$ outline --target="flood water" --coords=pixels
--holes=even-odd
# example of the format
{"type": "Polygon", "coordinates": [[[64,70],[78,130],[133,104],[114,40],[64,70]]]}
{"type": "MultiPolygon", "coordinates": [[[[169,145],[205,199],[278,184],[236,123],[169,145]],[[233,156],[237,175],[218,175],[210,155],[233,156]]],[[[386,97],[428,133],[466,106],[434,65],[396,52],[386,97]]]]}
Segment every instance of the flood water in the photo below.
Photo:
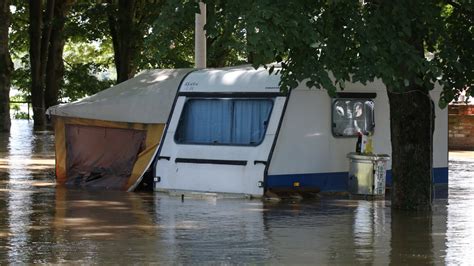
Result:
{"type": "Polygon", "coordinates": [[[474,264],[474,153],[457,153],[451,156],[449,175],[449,199],[437,199],[432,213],[411,213],[391,211],[390,201],[338,200],[323,197],[319,200],[272,202],[256,200],[204,198],[196,199],[173,197],[157,193],[138,193],[68,190],[54,187],[54,138],[50,132],[31,133],[32,124],[27,121],[14,120],[10,134],[0,134],[0,264],[20,263],[111,264],[148,263],[171,264],[220,263],[309,264],[321,265],[334,264],[455,264],[474,264]]]}

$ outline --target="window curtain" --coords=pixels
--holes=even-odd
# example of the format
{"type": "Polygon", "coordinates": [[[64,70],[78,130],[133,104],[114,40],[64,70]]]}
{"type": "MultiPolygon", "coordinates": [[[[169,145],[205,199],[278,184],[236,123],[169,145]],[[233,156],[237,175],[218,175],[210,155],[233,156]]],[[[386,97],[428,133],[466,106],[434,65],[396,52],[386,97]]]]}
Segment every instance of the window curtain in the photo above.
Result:
{"type": "Polygon", "coordinates": [[[234,103],[234,109],[232,139],[234,144],[241,144],[254,145],[260,143],[263,138],[272,106],[272,101],[246,100],[236,100],[234,103]]]}
{"type": "Polygon", "coordinates": [[[186,106],[181,129],[182,141],[188,143],[229,143],[231,139],[232,109],[232,102],[228,100],[191,100],[186,106]]]}
{"type": "Polygon", "coordinates": [[[179,143],[214,144],[256,145],[261,142],[264,136],[273,103],[271,100],[253,100],[231,99],[197,99],[188,101],[184,109],[178,129],[176,138],[179,143]]]}

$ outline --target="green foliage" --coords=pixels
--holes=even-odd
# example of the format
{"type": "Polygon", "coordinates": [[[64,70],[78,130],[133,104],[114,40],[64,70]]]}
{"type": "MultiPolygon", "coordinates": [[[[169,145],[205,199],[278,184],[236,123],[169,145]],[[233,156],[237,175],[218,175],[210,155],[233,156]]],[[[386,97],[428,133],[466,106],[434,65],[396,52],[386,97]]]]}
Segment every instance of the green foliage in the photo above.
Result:
{"type": "Polygon", "coordinates": [[[11,5],[14,6],[14,12],[12,14],[10,31],[9,38],[9,43],[10,51],[12,58],[23,58],[28,51],[29,47],[28,34],[29,29],[29,25],[28,6],[27,1],[15,0],[16,1],[11,1],[11,5]]]}
{"type": "MultiPolygon", "coordinates": [[[[467,89],[468,96],[472,94],[474,43],[472,22],[473,14],[473,6],[469,0],[446,3],[441,1],[422,0],[418,1],[405,0],[397,1],[314,1],[310,0],[292,1],[279,0],[275,1],[266,0],[256,1],[242,0],[232,4],[226,17],[237,33],[244,33],[247,40],[247,51],[254,56],[252,64],[256,67],[271,62],[282,62],[282,89],[291,89],[304,79],[308,86],[327,89],[331,95],[339,89],[343,89],[346,81],[365,83],[379,77],[391,91],[400,92],[416,89],[430,91],[437,82],[444,86],[442,102],[446,103],[457,97],[461,91],[467,89]]],[[[214,28],[220,28],[218,20],[209,19],[206,28],[212,33],[214,28]]]]}
{"type": "Polygon", "coordinates": [[[20,105],[17,103],[11,103],[10,106],[10,110],[13,110],[15,112],[19,112],[20,110],[20,105]]]}
{"type": "Polygon", "coordinates": [[[102,67],[102,68],[97,70],[103,71],[103,68],[107,68],[113,66],[113,51],[112,44],[110,38],[105,38],[100,41],[84,42],[86,41],[69,41],[65,44],[63,57],[67,65],[81,64],[93,62],[98,65],[102,67]]]}
{"type": "Polygon", "coordinates": [[[174,0],[166,2],[162,8],[160,13],[153,23],[151,31],[145,38],[144,43],[143,58],[142,65],[147,65],[152,68],[171,68],[176,67],[183,68],[192,67],[193,63],[194,31],[193,25],[194,21],[194,6],[193,1],[188,1],[181,5],[181,1],[174,0]]]}
{"type": "Polygon", "coordinates": [[[441,17],[444,24],[443,34],[437,44],[437,48],[435,60],[442,71],[443,76],[440,82],[445,86],[440,103],[440,105],[447,103],[454,99],[457,100],[462,91],[466,92],[467,100],[470,96],[474,96],[474,87],[473,83],[474,77],[474,29],[473,25],[474,11],[474,7],[471,0],[457,1],[444,6],[443,12],[441,17]],[[455,88],[453,91],[448,88],[455,88]]]}
{"type": "MultiPolygon", "coordinates": [[[[29,95],[29,90],[31,82],[31,77],[30,73],[29,64],[24,62],[24,58],[28,58],[28,56],[27,55],[19,59],[13,59],[15,64],[15,68],[12,74],[12,86],[19,90],[24,96],[29,95]]],[[[25,59],[28,60],[30,59],[25,59]]]]}
{"type": "Polygon", "coordinates": [[[24,96],[29,95],[28,91],[31,83],[31,79],[29,65],[29,56],[28,52],[29,48],[28,33],[29,22],[28,13],[28,6],[27,2],[18,0],[10,2],[14,7],[14,11],[12,14],[11,24],[9,38],[9,44],[11,56],[14,63],[14,69],[11,82],[13,87],[17,87],[24,96]]]}
{"type": "Polygon", "coordinates": [[[63,56],[65,65],[64,82],[60,92],[60,98],[64,101],[73,101],[98,92],[109,87],[115,83],[114,60],[112,41],[110,35],[106,12],[108,11],[106,3],[94,1],[77,1],[71,8],[65,28],[65,35],[67,39],[64,48],[64,54],[63,56]]]}
{"type": "Polygon", "coordinates": [[[115,74],[113,71],[113,54],[111,40],[104,38],[103,40],[90,43],[77,41],[75,42],[70,41],[65,45],[64,58],[65,66],[64,83],[60,92],[60,96],[63,100],[72,101],[79,99],[86,96],[94,94],[115,84],[115,74]]]}
{"type": "MultiPolygon", "coordinates": [[[[25,96],[21,94],[18,94],[10,97],[10,101],[19,102],[24,102],[28,101],[27,97],[25,97],[25,96]]],[[[14,106],[14,104],[11,105],[14,106]]]]}
{"type": "Polygon", "coordinates": [[[31,118],[28,114],[28,113],[20,111],[16,112],[14,112],[13,117],[15,119],[31,119],[31,118]]]}
{"type": "Polygon", "coordinates": [[[68,16],[65,29],[65,34],[70,42],[79,43],[89,43],[95,41],[101,41],[105,39],[110,39],[110,34],[107,16],[107,4],[104,2],[89,0],[85,0],[81,1],[76,1],[72,6],[68,16]]]}
{"type": "MultiPolygon", "coordinates": [[[[115,78],[114,63],[114,53],[107,14],[111,12],[117,12],[115,3],[87,0],[74,2],[70,9],[65,26],[65,33],[66,43],[64,49],[65,74],[60,93],[60,101],[73,100],[95,93],[110,86],[115,78]]],[[[199,11],[196,1],[168,0],[170,1],[137,1],[138,7],[136,17],[139,26],[138,30],[143,37],[143,43],[137,42],[140,46],[138,55],[134,62],[138,72],[145,69],[160,68],[183,68],[194,67],[194,25],[195,13],[199,11]]],[[[213,27],[207,27],[208,41],[208,67],[231,66],[248,62],[250,52],[247,48],[247,21],[234,11],[239,6],[239,2],[217,0],[207,1],[207,11],[208,23],[213,27]]],[[[23,1],[13,1],[17,9],[13,16],[11,44],[15,66],[12,83],[28,97],[31,82],[30,75],[28,47],[28,4],[23,1]]],[[[259,53],[254,53],[255,58],[259,57],[259,53]]]]}
{"type": "Polygon", "coordinates": [[[248,61],[247,42],[245,31],[240,29],[245,29],[245,21],[237,16],[239,15],[233,11],[240,3],[237,1],[229,1],[215,0],[207,2],[207,23],[206,27],[208,56],[208,65],[211,67],[217,67],[232,66],[245,63],[248,61]],[[208,27],[207,25],[212,25],[212,27],[208,27]]]}
{"type": "MultiPolygon", "coordinates": [[[[105,4],[96,4],[96,1],[78,1],[72,7],[65,26],[65,33],[66,43],[64,49],[64,56],[65,68],[64,81],[60,93],[60,101],[75,100],[95,93],[109,87],[114,83],[113,62],[113,52],[112,45],[108,30],[107,18],[105,14],[105,4]]],[[[12,1],[16,9],[12,16],[12,22],[10,43],[15,69],[12,75],[12,85],[21,92],[25,99],[29,99],[31,79],[30,73],[28,29],[28,6],[26,1],[12,1]]]]}
{"type": "Polygon", "coordinates": [[[72,101],[77,100],[86,96],[92,95],[113,85],[115,81],[107,78],[107,73],[103,71],[103,77],[96,75],[98,74],[97,70],[101,67],[93,63],[78,63],[70,66],[65,74],[65,82],[61,93],[63,100],[72,101]]]}
{"type": "MultiPolygon", "coordinates": [[[[154,22],[151,33],[145,38],[145,44],[144,55],[149,66],[157,68],[173,68],[192,67],[194,64],[194,30],[195,14],[199,12],[199,8],[196,1],[169,0],[162,7],[161,12],[154,22]]],[[[247,62],[246,40],[245,31],[240,29],[245,27],[243,21],[236,17],[238,13],[233,12],[234,8],[240,3],[232,1],[225,1],[213,0],[207,2],[207,24],[213,27],[206,27],[207,33],[207,65],[210,67],[218,67],[231,66],[247,62]]]]}
{"type": "Polygon", "coordinates": [[[146,52],[145,55],[149,65],[158,68],[174,68],[172,67],[185,68],[192,67],[194,60],[193,51],[194,43],[194,19],[197,6],[196,1],[187,1],[169,0],[164,4],[158,17],[154,20],[150,34],[146,36],[145,41],[146,52]]]}
{"type": "Polygon", "coordinates": [[[21,106],[20,108],[21,103],[18,102],[27,102],[27,98],[23,95],[19,94],[21,95],[17,95],[10,97],[11,104],[10,102],[10,111],[11,109],[13,111],[12,115],[14,119],[30,119],[28,113],[24,112],[21,111],[21,106]],[[14,102],[16,103],[11,103],[14,102]]]}
{"type": "MultiPolygon", "coordinates": [[[[282,67],[282,88],[288,90],[304,80],[308,86],[327,89],[330,94],[343,89],[347,81],[364,83],[380,77],[391,91],[403,92],[417,87],[429,92],[437,82],[444,86],[440,105],[444,106],[466,89],[466,96],[472,95],[474,51],[472,19],[474,11],[470,0],[447,1],[411,0],[391,1],[366,1],[302,0],[298,1],[270,0],[253,1],[247,0],[235,1],[207,0],[208,67],[230,66],[250,62],[256,67],[277,61],[282,67]]],[[[65,29],[67,41],[65,48],[65,79],[61,96],[72,100],[110,86],[115,77],[113,71],[113,50],[107,15],[113,7],[107,2],[87,0],[75,2],[70,11],[65,29]]],[[[177,68],[192,67],[194,60],[194,25],[195,13],[200,11],[196,0],[148,1],[138,11],[141,21],[139,30],[145,38],[135,61],[137,71],[153,68],[177,68]]],[[[29,87],[28,26],[28,5],[23,1],[13,1],[16,10],[12,18],[12,26],[10,39],[15,65],[12,84],[26,92],[29,87]]]]}

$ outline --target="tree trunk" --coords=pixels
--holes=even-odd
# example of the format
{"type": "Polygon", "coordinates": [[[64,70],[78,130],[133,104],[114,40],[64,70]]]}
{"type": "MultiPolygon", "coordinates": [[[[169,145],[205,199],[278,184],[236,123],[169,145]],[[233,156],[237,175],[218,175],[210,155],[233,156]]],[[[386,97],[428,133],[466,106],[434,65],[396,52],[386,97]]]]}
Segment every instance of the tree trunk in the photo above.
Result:
{"type": "Polygon", "coordinates": [[[10,19],[9,0],[0,0],[0,131],[9,131],[11,123],[10,118],[10,104],[9,95],[10,87],[11,73],[13,69],[13,64],[10,57],[8,41],[9,40],[8,36],[10,23],[10,19]]]}
{"type": "Polygon", "coordinates": [[[400,209],[422,210],[431,209],[432,183],[432,145],[434,121],[433,101],[431,100],[430,95],[421,88],[415,88],[403,93],[394,93],[389,87],[388,92],[390,107],[392,157],[392,174],[393,180],[392,203],[392,207],[400,209]]]}
{"type": "MultiPolygon", "coordinates": [[[[138,23],[135,18],[137,7],[137,2],[134,0],[119,0],[117,8],[110,6],[108,17],[110,30],[113,43],[115,64],[117,73],[117,83],[120,83],[134,76],[136,69],[134,61],[136,59],[138,43],[143,39],[138,29],[138,23]]],[[[112,1],[108,3],[112,6],[112,1]]]]}
{"type": "Polygon", "coordinates": [[[31,86],[31,96],[33,111],[34,129],[39,130],[44,129],[46,123],[44,103],[44,90],[46,66],[48,57],[49,43],[51,32],[51,27],[53,15],[54,0],[48,0],[44,18],[43,21],[43,14],[42,1],[30,0],[30,6],[29,10],[30,16],[30,58],[32,83],[31,86]]]}
{"type": "Polygon", "coordinates": [[[29,27],[30,33],[30,60],[31,78],[32,82],[31,87],[31,97],[33,112],[33,118],[35,127],[41,128],[45,124],[45,120],[42,115],[38,114],[44,110],[43,93],[41,78],[41,66],[40,68],[41,60],[40,62],[41,54],[41,37],[42,15],[42,1],[30,0],[29,13],[30,23],[29,27]]]}
{"type": "Polygon", "coordinates": [[[63,53],[65,41],[64,36],[64,28],[68,6],[68,1],[55,1],[54,14],[54,20],[52,25],[50,42],[48,56],[45,80],[45,93],[44,97],[45,105],[45,109],[58,104],[59,92],[63,79],[64,71],[63,53]]]}

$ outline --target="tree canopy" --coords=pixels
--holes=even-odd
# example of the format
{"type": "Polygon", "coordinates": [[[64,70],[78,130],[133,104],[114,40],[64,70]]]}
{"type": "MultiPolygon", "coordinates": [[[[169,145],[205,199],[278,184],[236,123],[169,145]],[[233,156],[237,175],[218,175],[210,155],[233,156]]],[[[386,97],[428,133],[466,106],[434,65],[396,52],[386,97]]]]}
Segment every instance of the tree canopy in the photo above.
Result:
{"type": "MultiPolygon", "coordinates": [[[[181,1],[152,1],[136,0],[134,4],[134,9],[124,7],[120,8],[120,4],[130,4],[130,1],[77,1],[70,4],[66,17],[63,36],[64,40],[64,79],[62,79],[58,97],[59,101],[71,101],[97,92],[111,86],[117,80],[116,63],[120,49],[114,50],[114,32],[121,31],[126,44],[131,39],[138,39],[133,48],[137,50],[136,55],[123,65],[131,65],[132,75],[142,70],[158,68],[184,68],[193,66],[194,50],[194,15],[196,11],[193,6],[181,1]],[[133,37],[128,29],[118,30],[118,12],[123,12],[122,17],[127,13],[133,12],[136,30],[133,37]]],[[[209,19],[218,26],[208,34],[208,65],[212,67],[230,66],[247,62],[245,34],[236,31],[220,5],[226,5],[226,3],[217,2],[209,6],[209,19]]],[[[15,69],[12,76],[12,84],[21,91],[25,100],[30,99],[30,89],[31,77],[28,29],[30,22],[28,17],[29,7],[28,3],[24,1],[12,1],[11,4],[14,8],[10,33],[10,52],[15,63],[15,69]]],[[[120,42],[119,36],[115,35],[116,42],[120,42]]]]}
{"type": "MultiPolygon", "coordinates": [[[[275,61],[282,63],[284,76],[283,85],[287,88],[295,87],[297,81],[308,79],[308,84],[326,88],[333,93],[337,87],[342,88],[345,81],[356,81],[367,82],[379,77],[391,90],[399,92],[406,91],[414,84],[430,91],[437,81],[445,88],[441,104],[444,106],[466,88],[470,96],[474,77],[473,69],[474,47],[472,20],[474,8],[471,1],[408,1],[378,1],[247,1],[243,0],[228,10],[234,14],[226,17],[234,19],[234,26],[238,32],[245,32],[247,37],[248,50],[256,55],[253,62],[255,66],[275,61]],[[328,71],[333,72],[335,83],[330,81],[328,71]]],[[[208,30],[215,29],[212,19],[207,26],[208,30]]]]}

